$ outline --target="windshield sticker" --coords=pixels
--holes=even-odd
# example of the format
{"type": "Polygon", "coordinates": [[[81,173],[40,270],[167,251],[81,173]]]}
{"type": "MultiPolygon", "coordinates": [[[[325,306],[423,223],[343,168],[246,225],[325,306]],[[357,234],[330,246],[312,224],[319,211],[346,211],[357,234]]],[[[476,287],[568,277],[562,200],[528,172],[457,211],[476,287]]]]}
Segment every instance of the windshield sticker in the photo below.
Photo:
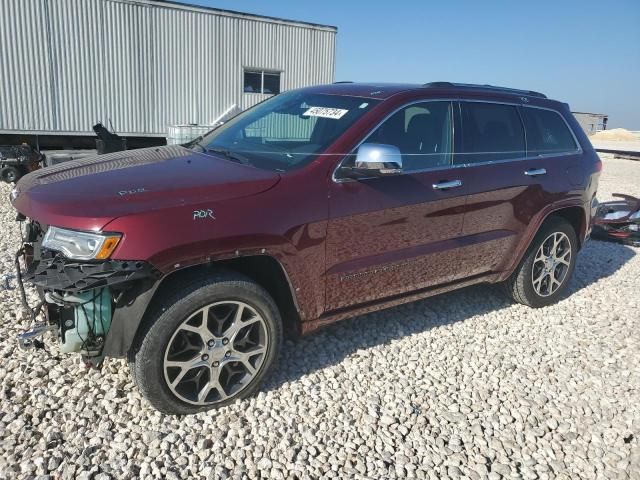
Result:
{"type": "Polygon", "coordinates": [[[368,103],[364,102],[366,103],[362,103],[359,107],[361,109],[363,109],[367,107],[368,105],[368,103]]]}
{"type": "Polygon", "coordinates": [[[335,119],[339,119],[343,117],[350,110],[343,109],[324,107],[311,107],[303,113],[303,116],[319,117],[326,118],[335,119]]]}

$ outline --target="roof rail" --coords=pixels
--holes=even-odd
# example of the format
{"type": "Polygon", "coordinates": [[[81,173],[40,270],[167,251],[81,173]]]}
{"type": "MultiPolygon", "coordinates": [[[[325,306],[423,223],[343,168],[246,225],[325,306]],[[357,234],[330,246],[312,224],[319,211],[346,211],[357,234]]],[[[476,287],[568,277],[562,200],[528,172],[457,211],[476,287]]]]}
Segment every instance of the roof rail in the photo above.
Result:
{"type": "Polygon", "coordinates": [[[430,82],[423,85],[423,87],[430,88],[464,88],[488,90],[524,95],[542,98],[547,98],[547,96],[537,91],[516,89],[485,84],[484,85],[474,84],[457,83],[442,81],[438,81],[434,82],[430,82]]]}
{"type": "Polygon", "coordinates": [[[333,82],[333,84],[344,84],[355,83],[352,81],[337,81],[333,82]]]}

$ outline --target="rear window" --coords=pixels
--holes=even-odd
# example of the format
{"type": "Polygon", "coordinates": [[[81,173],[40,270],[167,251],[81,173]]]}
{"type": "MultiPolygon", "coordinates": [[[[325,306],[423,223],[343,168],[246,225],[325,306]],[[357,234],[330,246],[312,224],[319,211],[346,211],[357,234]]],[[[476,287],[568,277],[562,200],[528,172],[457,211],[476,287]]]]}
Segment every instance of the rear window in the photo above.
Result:
{"type": "Polygon", "coordinates": [[[461,141],[461,151],[456,154],[454,164],[470,164],[482,162],[521,158],[525,156],[525,140],[524,129],[516,107],[511,105],[477,102],[460,102],[462,126],[461,141]]]}
{"type": "Polygon", "coordinates": [[[572,152],[577,150],[577,146],[575,142],[574,138],[567,125],[558,112],[538,108],[524,107],[522,112],[527,134],[527,148],[528,156],[533,156],[572,152]]]}

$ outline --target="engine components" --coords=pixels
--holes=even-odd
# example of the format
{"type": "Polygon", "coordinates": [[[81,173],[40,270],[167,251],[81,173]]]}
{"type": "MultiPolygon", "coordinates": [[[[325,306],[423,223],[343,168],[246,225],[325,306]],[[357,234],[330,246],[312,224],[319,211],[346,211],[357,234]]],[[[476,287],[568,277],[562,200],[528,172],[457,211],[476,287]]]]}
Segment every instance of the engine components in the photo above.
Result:
{"type": "Polygon", "coordinates": [[[73,319],[66,315],[62,317],[60,326],[61,338],[60,351],[64,353],[73,352],[80,352],[88,356],[100,355],[105,337],[110,328],[112,315],[111,298],[108,287],[74,294],[67,294],[62,297],[63,305],[73,307],[73,319]]]}

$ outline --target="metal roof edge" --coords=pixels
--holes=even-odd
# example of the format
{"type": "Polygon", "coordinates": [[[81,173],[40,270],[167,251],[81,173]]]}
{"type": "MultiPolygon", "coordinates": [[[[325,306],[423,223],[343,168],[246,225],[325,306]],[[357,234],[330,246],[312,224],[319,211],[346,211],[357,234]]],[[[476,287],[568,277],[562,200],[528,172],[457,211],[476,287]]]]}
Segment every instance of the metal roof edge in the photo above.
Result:
{"type": "Polygon", "coordinates": [[[573,114],[582,114],[589,115],[604,116],[608,116],[608,114],[604,113],[587,112],[575,111],[570,112],[573,114]]]}
{"type": "Polygon", "coordinates": [[[231,10],[179,2],[174,0],[108,0],[113,2],[154,6],[184,10],[195,11],[239,18],[245,18],[251,20],[260,20],[279,24],[297,26],[333,32],[337,33],[339,27],[336,26],[283,18],[242,12],[231,10]]]}

